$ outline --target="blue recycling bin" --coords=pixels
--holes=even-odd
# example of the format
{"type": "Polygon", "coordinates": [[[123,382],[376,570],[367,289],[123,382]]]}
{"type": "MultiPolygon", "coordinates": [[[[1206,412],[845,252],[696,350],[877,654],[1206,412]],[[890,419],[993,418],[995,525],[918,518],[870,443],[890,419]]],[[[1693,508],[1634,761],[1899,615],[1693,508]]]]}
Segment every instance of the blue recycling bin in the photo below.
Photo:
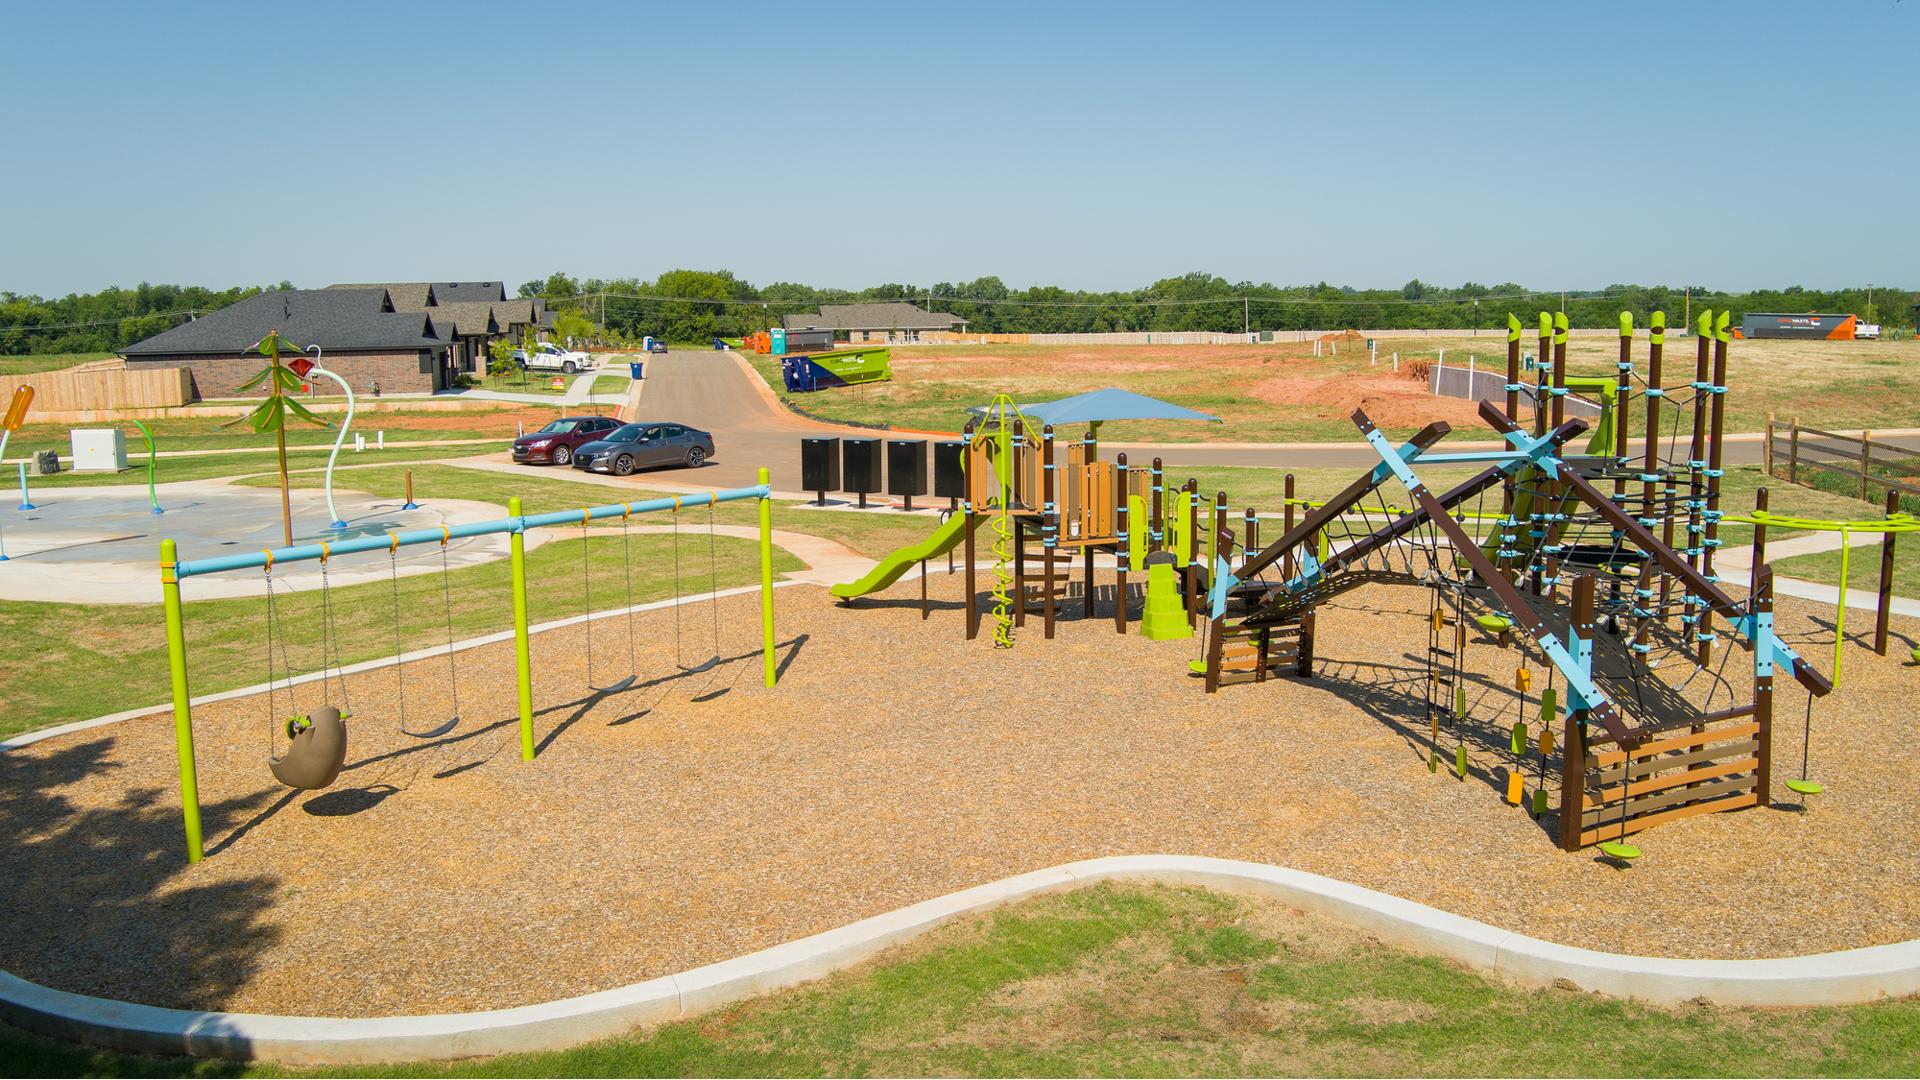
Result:
{"type": "Polygon", "coordinates": [[[631,361],[629,365],[631,379],[640,381],[643,377],[643,362],[639,361],[631,361]]]}

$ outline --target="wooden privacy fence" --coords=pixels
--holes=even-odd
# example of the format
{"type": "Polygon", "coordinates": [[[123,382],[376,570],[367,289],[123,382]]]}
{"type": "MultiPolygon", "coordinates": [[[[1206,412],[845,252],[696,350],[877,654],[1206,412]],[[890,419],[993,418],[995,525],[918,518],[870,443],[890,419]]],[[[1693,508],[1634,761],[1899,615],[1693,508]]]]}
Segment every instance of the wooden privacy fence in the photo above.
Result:
{"type": "Polygon", "coordinates": [[[1764,467],[1769,476],[1784,477],[1793,483],[1814,486],[1813,477],[1824,474],[1842,478],[1849,493],[1864,501],[1873,501],[1875,489],[1920,497],[1920,451],[1872,440],[1872,431],[1846,435],[1800,425],[1797,418],[1782,426],[1770,416],[1764,442],[1764,467]]]}
{"type": "Polygon", "coordinates": [[[9,399],[18,386],[31,384],[35,389],[34,412],[50,413],[170,408],[187,404],[193,399],[191,375],[187,368],[158,368],[141,370],[112,370],[40,372],[28,375],[0,377],[0,399],[9,399]]]}

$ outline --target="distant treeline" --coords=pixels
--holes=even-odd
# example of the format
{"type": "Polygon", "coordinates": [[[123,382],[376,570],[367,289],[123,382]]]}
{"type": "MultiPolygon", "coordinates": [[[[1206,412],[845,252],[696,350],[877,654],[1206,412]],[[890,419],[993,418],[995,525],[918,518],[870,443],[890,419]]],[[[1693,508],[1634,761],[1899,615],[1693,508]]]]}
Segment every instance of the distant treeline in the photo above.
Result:
{"type": "Polygon", "coordinates": [[[1666,310],[1670,327],[1678,328],[1686,310],[1731,310],[1736,320],[1746,311],[1850,312],[1892,328],[1913,328],[1913,293],[1887,287],[1816,291],[1800,287],[1736,294],[1699,287],[1621,285],[1583,292],[1540,292],[1515,283],[1442,287],[1414,280],[1398,289],[1357,289],[1333,285],[1287,286],[1234,282],[1204,272],[1163,279],[1141,289],[1115,292],[1078,291],[1048,285],[1013,290],[996,277],[922,287],[887,284],[855,291],[781,282],[757,288],[725,271],[675,270],[653,281],[576,279],[562,273],[521,285],[520,295],[545,297],[555,308],[570,308],[624,336],[651,334],[676,341],[702,340],[712,335],[735,336],[777,325],[782,314],[815,310],[822,304],[899,300],[966,319],[969,332],[1235,331],[1364,328],[1504,329],[1509,311],[1534,326],[1539,311],[1564,309],[1574,327],[1614,327],[1623,309],[1642,327],[1653,310],[1666,310]]]}
{"type": "MultiPolygon", "coordinates": [[[[1651,311],[1664,309],[1676,329],[1686,308],[1744,311],[1853,313],[1892,329],[1912,331],[1914,294],[1887,287],[1821,290],[1798,287],[1736,294],[1696,287],[1620,285],[1580,292],[1540,292],[1518,284],[1438,286],[1414,280],[1397,289],[1357,289],[1326,284],[1291,286],[1234,282],[1201,272],[1165,279],[1135,290],[1098,292],[1047,286],[1011,289],[995,276],[923,287],[890,283],[852,291],[781,282],[756,287],[726,271],[673,270],[653,280],[576,278],[560,273],[520,286],[521,297],[545,297],[557,310],[574,311],[621,337],[655,336],[681,342],[744,334],[780,324],[780,315],[815,310],[822,304],[899,300],[966,319],[971,332],[1034,332],[1308,330],[1355,328],[1499,329],[1511,311],[1531,326],[1540,310],[1564,310],[1575,327],[1613,327],[1624,309],[1643,327],[1651,311]]],[[[205,288],[144,283],[133,289],[114,288],[55,299],[0,292],[0,354],[110,352],[179,324],[193,313],[206,313],[262,291],[262,287],[205,288]]]]}

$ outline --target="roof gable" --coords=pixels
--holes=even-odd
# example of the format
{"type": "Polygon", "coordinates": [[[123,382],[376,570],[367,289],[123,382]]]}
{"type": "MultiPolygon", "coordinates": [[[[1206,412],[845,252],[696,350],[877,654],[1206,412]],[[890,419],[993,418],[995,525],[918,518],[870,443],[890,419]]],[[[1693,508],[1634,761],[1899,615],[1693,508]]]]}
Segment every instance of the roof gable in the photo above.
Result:
{"type": "Polygon", "coordinates": [[[395,312],[388,292],[383,286],[305,290],[277,290],[256,295],[119,350],[123,356],[245,353],[272,330],[278,330],[289,340],[303,347],[318,345],[324,350],[425,349],[442,344],[429,318],[423,312],[395,312]]]}

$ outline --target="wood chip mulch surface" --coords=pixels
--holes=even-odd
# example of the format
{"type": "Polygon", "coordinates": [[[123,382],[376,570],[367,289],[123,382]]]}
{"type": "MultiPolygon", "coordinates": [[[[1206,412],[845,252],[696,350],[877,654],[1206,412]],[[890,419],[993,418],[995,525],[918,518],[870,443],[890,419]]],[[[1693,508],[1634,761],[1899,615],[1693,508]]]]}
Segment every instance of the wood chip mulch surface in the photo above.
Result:
{"type": "MultiPolygon", "coordinates": [[[[1849,646],[1842,690],[1815,707],[1811,772],[1828,787],[1804,812],[1782,785],[1799,770],[1804,692],[1780,679],[1774,808],[1708,815],[1639,834],[1646,856],[1626,871],[1553,846],[1551,826],[1505,804],[1499,775],[1515,653],[1475,638],[1476,710],[1488,716],[1467,781],[1429,773],[1423,709],[1426,591],[1380,584],[1341,597],[1321,614],[1319,678],[1231,687],[1209,698],[1184,671],[1198,644],[1116,636],[1109,616],[1063,621],[1051,642],[1031,620],[1010,652],[962,639],[959,578],[935,573],[933,618],[921,621],[916,580],[849,610],[812,586],[778,592],[784,678],[776,690],[761,687],[756,598],[721,601],[719,651],[738,658],[705,672],[679,672],[672,609],[637,616],[639,684],[622,694],[587,693],[583,626],[538,635],[533,643],[539,759],[519,761],[510,643],[458,654],[461,726],[437,741],[399,734],[395,669],[352,676],[349,767],[331,791],[294,793],[275,784],[265,764],[270,727],[263,696],[197,708],[195,726],[209,856],[191,868],[183,860],[171,718],[163,713],[1,754],[3,968],[57,988],[179,1008],[348,1016],[471,1010],[539,1002],[618,986],[738,955],[1010,874],[1107,854],[1176,853],[1241,858],[1311,870],[1561,943],[1678,957],[1768,957],[1920,937],[1914,706],[1920,673],[1905,657],[1920,624],[1898,619],[1892,656],[1849,646]]],[[[428,728],[451,709],[445,658],[410,663],[403,672],[409,724],[428,728]]],[[[1832,609],[1782,600],[1782,634],[1826,667],[1832,609]]],[[[626,623],[618,616],[592,623],[596,680],[625,675],[626,623]]],[[[682,610],[681,660],[696,665],[716,652],[708,608],[682,610]]],[[[1743,652],[1726,669],[1744,700],[1743,652]]]]}

